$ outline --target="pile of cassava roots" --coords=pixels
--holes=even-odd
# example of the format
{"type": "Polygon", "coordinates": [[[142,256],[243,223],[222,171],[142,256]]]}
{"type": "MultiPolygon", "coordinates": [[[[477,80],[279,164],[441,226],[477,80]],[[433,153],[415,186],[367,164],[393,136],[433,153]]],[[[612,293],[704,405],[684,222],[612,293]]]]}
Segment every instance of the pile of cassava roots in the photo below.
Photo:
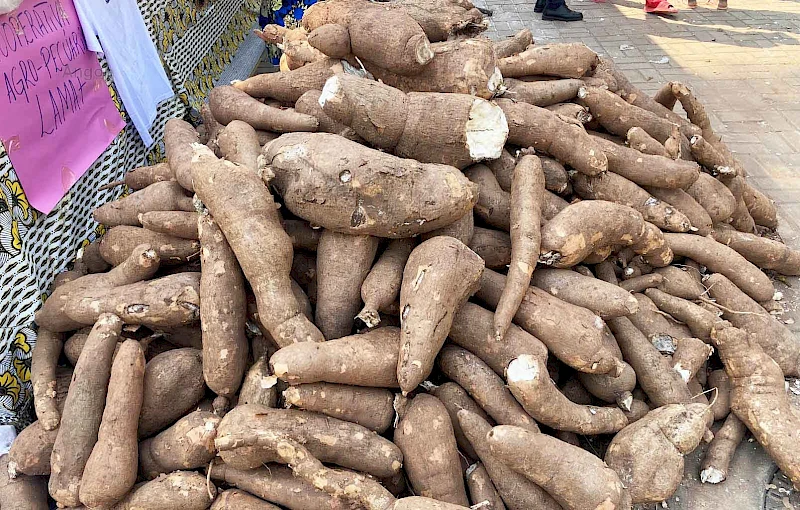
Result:
{"type": "Polygon", "coordinates": [[[707,451],[698,476],[704,483],[723,483],[736,448],[749,431],[796,486],[800,485],[800,414],[787,397],[784,378],[800,376],[800,342],[775,315],[781,308],[771,279],[800,273],[800,254],[779,241],[774,202],[748,183],[746,172],[713,129],[703,106],[686,86],[672,82],[650,98],[632,85],[613,63],[580,44],[534,45],[529,30],[497,43],[479,35],[487,23],[469,0],[327,0],[308,9],[298,29],[267,26],[258,35],[284,49],[281,71],[214,88],[198,129],[180,119],[167,122],[165,163],[128,171],[123,181],[130,193],[95,210],[93,219],[109,228],[101,239],[82,248],[73,268],[56,276],[52,293],[36,316],[39,331],[31,362],[36,422],[22,431],[0,464],[0,509],[43,510],[51,497],[59,506],[124,510],[456,510],[625,509],[670,498],[684,478],[684,457],[705,442],[707,451]]]}

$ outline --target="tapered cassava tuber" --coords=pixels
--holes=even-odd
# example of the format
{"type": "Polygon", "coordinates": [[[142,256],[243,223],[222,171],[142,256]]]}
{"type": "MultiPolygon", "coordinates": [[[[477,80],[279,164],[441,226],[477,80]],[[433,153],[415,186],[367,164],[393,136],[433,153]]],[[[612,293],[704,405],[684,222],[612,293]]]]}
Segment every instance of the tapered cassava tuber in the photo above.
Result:
{"type": "Polygon", "coordinates": [[[407,237],[445,226],[462,217],[471,210],[477,198],[477,189],[456,168],[443,165],[424,164],[411,160],[404,160],[328,133],[304,134],[286,134],[265,146],[263,154],[267,166],[276,174],[273,183],[283,198],[285,206],[295,214],[315,224],[342,233],[365,234],[383,237],[407,237]],[[364,189],[374,190],[363,194],[364,189]]]}

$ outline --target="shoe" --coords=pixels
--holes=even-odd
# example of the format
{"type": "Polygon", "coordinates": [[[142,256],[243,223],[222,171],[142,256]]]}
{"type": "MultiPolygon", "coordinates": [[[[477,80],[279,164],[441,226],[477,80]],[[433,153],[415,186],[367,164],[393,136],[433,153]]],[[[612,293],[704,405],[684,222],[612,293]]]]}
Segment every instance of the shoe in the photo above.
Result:
{"type": "Polygon", "coordinates": [[[538,13],[542,13],[544,9],[546,4],[546,0],[537,0],[535,4],[534,11],[534,12],[538,13]]]}
{"type": "Polygon", "coordinates": [[[668,0],[647,0],[646,4],[644,9],[646,13],[659,14],[675,14],[679,12],[678,9],[671,5],[668,0]]]}
{"type": "Polygon", "coordinates": [[[583,19],[583,13],[571,10],[565,3],[554,9],[545,8],[543,11],[542,20],[551,21],[579,21],[583,19]]]}

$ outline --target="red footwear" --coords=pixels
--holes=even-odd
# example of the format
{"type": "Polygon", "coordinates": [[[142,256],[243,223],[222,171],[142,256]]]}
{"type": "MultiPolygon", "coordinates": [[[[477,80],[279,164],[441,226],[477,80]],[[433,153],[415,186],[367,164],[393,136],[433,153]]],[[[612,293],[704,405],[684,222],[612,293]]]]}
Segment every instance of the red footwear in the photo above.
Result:
{"type": "Polygon", "coordinates": [[[644,9],[646,13],[661,14],[675,14],[679,12],[678,9],[671,5],[668,0],[646,0],[646,4],[644,9]]]}

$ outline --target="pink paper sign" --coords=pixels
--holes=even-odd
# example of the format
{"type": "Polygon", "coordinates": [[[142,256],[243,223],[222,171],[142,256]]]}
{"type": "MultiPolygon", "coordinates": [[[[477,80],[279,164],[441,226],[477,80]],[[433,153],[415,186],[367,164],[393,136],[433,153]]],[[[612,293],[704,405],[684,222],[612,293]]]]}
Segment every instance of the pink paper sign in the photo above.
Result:
{"type": "Polygon", "coordinates": [[[95,53],[88,51],[78,17],[72,0],[25,0],[17,10],[0,17],[0,136],[30,204],[44,213],[49,213],[69,189],[105,150],[125,125],[111,97],[95,53]]]}

